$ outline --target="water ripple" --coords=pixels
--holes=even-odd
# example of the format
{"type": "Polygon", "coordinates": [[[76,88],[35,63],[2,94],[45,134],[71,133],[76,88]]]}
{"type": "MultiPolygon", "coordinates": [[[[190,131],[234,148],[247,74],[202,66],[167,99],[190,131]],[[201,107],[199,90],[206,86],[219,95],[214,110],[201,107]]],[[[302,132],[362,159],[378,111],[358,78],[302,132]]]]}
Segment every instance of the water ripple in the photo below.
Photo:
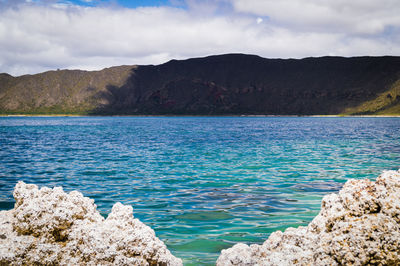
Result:
{"type": "Polygon", "coordinates": [[[77,190],[94,199],[102,215],[107,215],[114,203],[119,201],[133,206],[135,216],[154,229],[176,256],[182,257],[186,265],[213,264],[221,249],[229,247],[238,242],[261,243],[275,230],[283,230],[290,226],[305,225],[318,213],[322,196],[339,190],[348,178],[375,178],[383,169],[400,169],[400,118],[238,118],[224,117],[216,118],[186,117],[182,118],[148,117],[76,117],[72,118],[50,117],[0,118],[0,209],[10,209],[13,205],[12,190],[18,180],[48,186],[63,186],[66,191],[77,190]]]}

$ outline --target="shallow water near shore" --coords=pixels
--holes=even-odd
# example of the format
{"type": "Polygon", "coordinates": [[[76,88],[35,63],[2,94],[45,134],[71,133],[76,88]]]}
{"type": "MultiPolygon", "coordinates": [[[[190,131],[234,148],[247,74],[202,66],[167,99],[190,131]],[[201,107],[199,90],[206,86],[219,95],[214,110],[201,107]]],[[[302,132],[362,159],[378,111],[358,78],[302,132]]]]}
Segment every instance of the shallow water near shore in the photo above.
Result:
{"type": "Polygon", "coordinates": [[[94,199],[99,211],[106,217],[113,204],[119,201],[134,206],[134,216],[154,229],[158,237],[163,240],[174,255],[183,259],[186,265],[214,264],[221,250],[240,242],[249,243],[262,243],[271,232],[292,226],[307,225],[318,212],[322,196],[339,190],[348,178],[375,178],[384,170],[397,170],[400,166],[400,118],[310,117],[0,117],[0,210],[13,208],[12,190],[18,180],[43,186],[63,186],[66,191],[77,190],[94,199]]]}

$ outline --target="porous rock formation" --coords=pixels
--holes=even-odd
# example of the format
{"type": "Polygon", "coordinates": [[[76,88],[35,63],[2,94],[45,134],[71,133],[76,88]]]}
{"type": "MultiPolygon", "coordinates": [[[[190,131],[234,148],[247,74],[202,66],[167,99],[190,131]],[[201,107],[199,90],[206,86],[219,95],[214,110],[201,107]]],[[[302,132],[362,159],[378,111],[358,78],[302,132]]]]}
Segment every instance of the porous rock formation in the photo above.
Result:
{"type": "Polygon", "coordinates": [[[386,171],[373,182],[369,180],[351,180],[347,182],[338,194],[330,194],[323,198],[320,212],[307,227],[290,228],[283,232],[279,231],[272,233],[268,239],[261,245],[252,245],[238,244],[222,252],[217,261],[217,266],[228,265],[357,265],[400,265],[400,170],[398,171],[386,171]]]}
{"type": "Polygon", "coordinates": [[[0,212],[0,265],[122,265],[182,265],[182,261],[171,254],[162,241],[158,239],[152,229],[133,217],[131,206],[125,206],[120,203],[114,205],[111,212],[105,220],[97,210],[93,200],[86,197],[76,191],[65,193],[61,187],[50,188],[44,187],[39,190],[36,185],[20,182],[15,186],[14,197],[16,201],[14,209],[0,212]]]}

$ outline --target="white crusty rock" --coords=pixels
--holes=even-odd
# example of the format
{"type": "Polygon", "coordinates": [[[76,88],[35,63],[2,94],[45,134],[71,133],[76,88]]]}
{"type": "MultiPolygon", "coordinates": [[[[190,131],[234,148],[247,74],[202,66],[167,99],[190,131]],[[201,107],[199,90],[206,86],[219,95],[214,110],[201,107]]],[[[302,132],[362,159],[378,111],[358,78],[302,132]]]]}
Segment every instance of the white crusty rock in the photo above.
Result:
{"type": "Polygon", "coordinates": [[[0,265],[137,265],[182,265],[182,261],[171,254],[167,249],[164,243],[156,237],[152,229],[133,217],[133,211],[131,206],[125,206],[120,203],[114,205],[111,212],[105,220],[97,211],[93,199],[89,199],[76,191],[65,193],[61,187],[50,188],[44,187],[40,189],[35,185],[18,182],[14,191],[14,197],[16,201],[14,209],[0,212],[0,265]]]}
{"type": "Polygon", "coordinates": [[[217,266],[230,265],[365,265],[400,265],[400,171],[386,171],[373,182],[369,180],[349,180],[337,194],[330,194],[323,198],[320,212],[307,227],[289,228],[283,233],[279,231],[272,233],[268,239],[261,245],[252,245],[238,244],[226,250],[222,250],[221,254],[217,261],[217,266]]]}

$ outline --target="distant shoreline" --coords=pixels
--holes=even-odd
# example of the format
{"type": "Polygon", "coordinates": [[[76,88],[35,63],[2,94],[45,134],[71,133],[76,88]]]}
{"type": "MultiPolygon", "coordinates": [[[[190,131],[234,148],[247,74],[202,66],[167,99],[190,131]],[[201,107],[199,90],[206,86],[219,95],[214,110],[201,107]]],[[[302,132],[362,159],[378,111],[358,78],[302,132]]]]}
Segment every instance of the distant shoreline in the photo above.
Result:
{"type": "Polygon", "coordinates": [[[361,117],[359,118],[365,117],[367,118],[376,117],[380,118],[385,117],[400,117],[400,115],[161,115],[163,114],[157,115],[87,115],[65,114],[9,114],[11,115],[4,114],[0,114],[0,117],[255,117],[253,118],[260,117],[318,117],[330,117],[334,118],[343,117],[361,117]]]}

